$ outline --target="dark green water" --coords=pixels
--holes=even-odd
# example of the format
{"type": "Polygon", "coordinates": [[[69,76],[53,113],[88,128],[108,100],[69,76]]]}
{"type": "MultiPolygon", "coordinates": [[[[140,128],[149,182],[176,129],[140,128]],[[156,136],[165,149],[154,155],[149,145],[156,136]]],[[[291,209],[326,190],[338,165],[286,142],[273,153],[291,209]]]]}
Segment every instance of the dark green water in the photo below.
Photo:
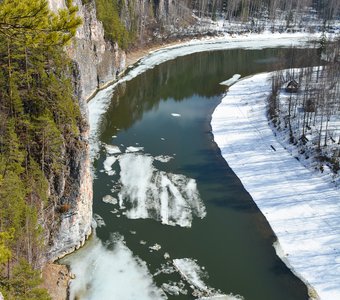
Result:
{"type": "MultiPolygon", "coordinates": [[[[104,117],[101,127],[100,140],[106,144],[119,145],[123,149],[128,146],[139,146],[144,148],[143,153],[154,157],[160,155],[169,155],[174,158],[166,163],[154,161],[154,167],[159,170],[183,175],[196,180],[198,189],[207,211],[205,219],[194,218],[191,228],[163,225],[158,221],[150,219],[129,219],[125,216],[110,213],[116,206],[102,202],[102,196],[109,195],[117,196],[118,191],[112,192],[112,188],[119,180],[119,175],[109,176],[101,171],[106,155],[103,149],[95,163],[96,171],[94,185],[94,213],[99,214],[104,220],[107,226],[97,228],[97,235],[103,242],[110,238],[111,233],[117,232],[124,236],[127,245],[134,254],[146,262],[152,274],[166,261],[163,256],[165,251],[173,258],[195,258],[198,264],[205,267],[209,277],[205,279],[206,284],[225,293],[240,294],[248,300],[308,300],[306,288],[277,257],[272,246],[275,238],[266,221],[239,180],[221,157],[220,152],[213,140],[210,124],[211,114],[220,101],[226,88],[218,84],[238,73],[244,77],[252,74],[275,69],[279,66],[290,66],[291,62],[288,49],[269,49],[265,50],[234,50],[199,53],[169,61],[148,71],[118,87],[113,96],[111,105],[104,117]],[[148,246],[159,243],[163,248],[157,252],[150,252],[148,246]],[[147,245],[140,244],[141,240],[147,241],[147,245]],[[172,113],[181,114],[176,118],[172,113]]],[[[153,277],[158,286],[165,282],[180,280],[178,273],[169,275],[163,274],[153,277]]],[[[195,299],[189,295],[169,296],[169,299],[195,299]]],[[[119,174],[119,164],[115,163],[112,168],[119,174]]],[[[299,61],[302,66],[310,62],[299,61]]]]}

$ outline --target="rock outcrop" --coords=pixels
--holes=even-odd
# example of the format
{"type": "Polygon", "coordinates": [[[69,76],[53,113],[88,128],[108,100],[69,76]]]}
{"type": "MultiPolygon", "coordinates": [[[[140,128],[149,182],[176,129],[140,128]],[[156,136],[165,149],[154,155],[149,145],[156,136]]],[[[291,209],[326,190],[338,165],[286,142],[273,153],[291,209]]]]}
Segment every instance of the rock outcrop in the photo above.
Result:
{"type": "MultiPolygon", "coordinates": [[[[83,23],[78,29],[73,43],[67,50],[68,54],[77,64],[79,72],[79,81],[81,94],[79,95],[82,100],[86,99],[101,86],[106,83],[115,79],[117,74],[125,67],[125,52],[119,49],[118,44],[112,44],[104,39],[104,30],[101,22],[97,20],[94,1],[90,1],[87,5],[82,5],[81,0],[77,0],[73,2],[79,7],[79,16],[83,19],[83,23]]],[[[49,0],[54,2],[63,0],[49,0]]]]}

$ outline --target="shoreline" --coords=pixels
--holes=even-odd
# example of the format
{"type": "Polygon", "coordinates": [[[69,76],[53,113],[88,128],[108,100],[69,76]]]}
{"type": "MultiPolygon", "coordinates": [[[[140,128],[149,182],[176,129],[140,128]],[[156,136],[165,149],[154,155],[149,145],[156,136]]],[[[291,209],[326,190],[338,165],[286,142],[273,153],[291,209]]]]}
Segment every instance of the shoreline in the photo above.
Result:
{"type": "Polygon", "coordinates": [[[277,242],[273,245],[277,254],[281,259],[292,271],[298,277],[308,286],[310,299],[331,300],[340,299],[340,288],[338,284],[340,276],[340,229],[337,221],[340,215],[340,208],[337,204],[340,194],[338,190],[329,182],[317,174],[307,169],[289,153],[276,138],[271,128],[266,115],[266,99],[269,95],[271,90],[271,82],[267,81],[270,73],[263,73],[246,78],[233,85],[214,112],[211,123],[215,142],[221,150],[221,154],[228,164],[239,178],[268,222],[277,238],[277,242]]]}

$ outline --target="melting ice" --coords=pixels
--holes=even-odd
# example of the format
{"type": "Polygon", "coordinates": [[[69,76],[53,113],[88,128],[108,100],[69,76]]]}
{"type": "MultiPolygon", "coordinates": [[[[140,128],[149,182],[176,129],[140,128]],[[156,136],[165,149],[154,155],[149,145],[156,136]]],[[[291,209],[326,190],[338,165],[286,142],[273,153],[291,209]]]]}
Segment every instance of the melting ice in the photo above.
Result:
{"type": "Polygon", "coordinates": [[[84,248],[76,252],[71,259],[65,259],[64,262],[71,264],[71,271],[76,275],[76,280],[71,281],[70,292],[70,299],[73,300],[77,299],[88,300],[109,299],[140,300],[159,300],[167,298],[162,290],[155,285],[145,263],[139,259],[133,256],[132,252],[125,245],[122,239],[113,239],[110,243],[109,247],[104,246],[98,238],[94,237],[93,240],[89,241],[84,248]]]}
{"type": "Polygon", "coordinates": [[[201,218],[205,217],[206,213],[205,207],[200,197],[195,180],[179,174],[166,173],[166,172],[157,170],[153,165],[154,158],[140,153],[126,153],[119,156],[121,189],[118,195],[120,208],[127,209],[126,214],[128,218],[134,219],[143,218],[152,218],[160,221],[164,224],[171,225],[178,225],[184,227],[190,227],[194,216],[201,218]]]}
{"type": "Polygon", "coordinates": [[[197,297],[198,300],[244,300],[243,296],[230,294],[229,295],[223,294],[210,287],[205,284],[204,279],[206,275],[202,267],[199,266],[196,261],[190,258],[182,258],[180,259],[174,259],[173,264],[176,269],[180,274],[185,281],[190,284],[190,286],[193,290],[193,295],[197,297]]]}

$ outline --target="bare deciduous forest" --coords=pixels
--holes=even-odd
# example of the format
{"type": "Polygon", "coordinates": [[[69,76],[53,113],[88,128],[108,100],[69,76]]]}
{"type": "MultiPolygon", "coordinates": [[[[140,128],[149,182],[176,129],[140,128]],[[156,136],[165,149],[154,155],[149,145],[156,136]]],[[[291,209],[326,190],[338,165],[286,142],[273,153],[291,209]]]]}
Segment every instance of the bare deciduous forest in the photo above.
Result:
{"type": "MultiPolygon", "coordinates": [[[[296,157],[302,157],[306,160],[307,164],[323,172],[325,168],[329,168],[336,175],[340,168],[340,84],[339,80],[340,74],[340,39],[328,42],[323,36],[318,45],[320,60],[319,66],[300,69],[279,70],[272,75],[272,94],[269,100],[269,116],[276,130],[286,133],[283,136],[288,138],[289,142],[296,146],[296,157]],[[289,84],[296,85],[293,90],[286,89],[289,84]]],[[[294,52],[292,48],[292,59],[300,59],[294,56],[294,52]]]]}

